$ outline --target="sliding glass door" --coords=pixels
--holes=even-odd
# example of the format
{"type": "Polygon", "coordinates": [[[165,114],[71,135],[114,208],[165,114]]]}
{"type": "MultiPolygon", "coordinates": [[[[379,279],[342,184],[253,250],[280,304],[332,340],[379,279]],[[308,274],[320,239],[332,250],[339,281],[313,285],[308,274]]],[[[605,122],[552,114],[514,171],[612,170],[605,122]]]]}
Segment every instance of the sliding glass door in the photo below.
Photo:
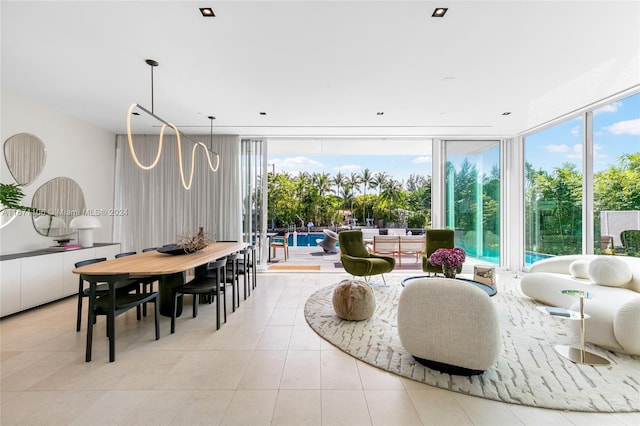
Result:
{"type": "Polygon", "coordinates": [[[469,256],[494,264],[500,264],[500,141],[445,141],[445,219],[446,227],[455,230],[455,245],[463,248],[469,256]]]}
{"type": "Polygon", "coordinates": [[[243,139],[241,142],[241,172],[242,182],[241,186],[242,198],[242,207],[243,241],[256,245],[258,265],[261,263],[262,255],[262,246],[261,242],[265,240],[266,236],[263,224],[263,192],[262,188],[264,177],[262,166],[263,162],[263,140],[259,139],[243,139]]]}

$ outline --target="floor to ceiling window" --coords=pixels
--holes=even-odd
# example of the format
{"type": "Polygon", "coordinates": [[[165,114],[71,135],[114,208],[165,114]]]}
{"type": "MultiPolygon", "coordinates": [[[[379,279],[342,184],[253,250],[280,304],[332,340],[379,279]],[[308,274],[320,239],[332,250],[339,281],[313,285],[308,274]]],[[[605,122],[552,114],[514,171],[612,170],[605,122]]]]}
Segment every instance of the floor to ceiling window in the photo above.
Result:
{"type": "Polygon", "coordinates": [[[456,231],[455,244],[463,248],[468,255],[491,263],[500,264],[500,146],[498,141],[445,141],[446,168],[445,173],[446,191],[445,200],[446,227],[456,231]]]}
{"type": "Polygon", "coordinates": [[[261,263],[263,258],[262,253],[264,248],[260,243],[266,240],[266,234],[263,225],[263,182],[264,178],[263,171],[263,141],[259,139],[242,139],[241,144],[241,172],[242,182],[241,186],[242,200],[242,210],[243,240],[251,244],[256,244],[258,251],[257,255],[258,263],[261,263]]]}
{"type": "Polygon", "coordinates": [[[526,137],[525,142],[525,264],[529,265],[539,259],[553,255],[582,254],[582,172],[583,118],[579,117],[541,131],[526,137]]]}
{"type": "Polygon", "coordinates": [[[640,94],[635,94],[525,137],[525,233],[526,265],[548,256],[569,254],[594,253],[640,255],[640,94]],[[582,224],[591,217],[594,221],[582,224]]]}
{"type": "Polygon", "coordinates": [[[593,168],[594,172],[593,187],[594,253],[618,253],[640,257],[640,93],[612,103],[593,112],[593,168]]]}
{"type": "Polygon", "coordinates": [[[340,228],[359,227],[404,228],[413,232],[420,232],[431,226],[431,141],[417,138],[394,140],[392,145],[385,139],[357,138],[328,138],[324,139],[269,139],[268,168],[269,173],[268,202],[269,226],[275,230],[298,229],[304,232],[313,228],[340,228]]]}

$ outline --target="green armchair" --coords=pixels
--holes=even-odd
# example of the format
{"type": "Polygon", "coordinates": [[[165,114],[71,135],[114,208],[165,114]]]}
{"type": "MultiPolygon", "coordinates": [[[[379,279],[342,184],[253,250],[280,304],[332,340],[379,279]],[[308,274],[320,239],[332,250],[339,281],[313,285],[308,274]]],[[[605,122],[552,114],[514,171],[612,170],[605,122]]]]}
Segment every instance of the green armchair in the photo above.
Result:
{"type": "Polygon", "coordinates": [[[352,231],[343,231],[338,234],[339,244],[341,254],[340,258],[344,269],[349,273],[355,276],[360,276],[365,278],[365,280],[374,275],[381,275],[385,284],[384,273],[393,271],[395,264],[395,260],[393,257],[370,254],[364,245],[362,232],[358,230],[352,231]]]}
{"type": "MultiPolygon", "coordinates": [[[[450,249],[454,248],[454,231],[447,229],[431,229],[426,231],[426,245],[425,251],[422,256],[422,268],[423,272],[432,273],[442,273],[442,266],[437,265],[433,265],[428,261],[431,254],[440,248],[446,248],[450,249]]],[[[461,273],[461,267],[457,269],[457,273],[461,273]]]]}

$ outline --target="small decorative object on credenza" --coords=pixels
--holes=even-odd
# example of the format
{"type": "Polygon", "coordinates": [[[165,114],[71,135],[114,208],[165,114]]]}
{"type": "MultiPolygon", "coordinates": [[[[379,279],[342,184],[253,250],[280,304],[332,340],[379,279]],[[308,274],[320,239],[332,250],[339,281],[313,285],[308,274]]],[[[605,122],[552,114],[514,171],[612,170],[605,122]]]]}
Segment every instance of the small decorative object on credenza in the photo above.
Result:
{"type": "Polygon", "coordinates": [[[458,268],[460,268],[466,259],[466,253],[461,247],[456,247],[452,249],[442,248],[438,249],[431,254],[428,261],[433,265],[438,265],[442,266],[444,276],[448,278],[455,278],[458,268]]]}
{"type": "Polygon", "coordinates": [[[166,245],[157,249],[158,252],[174,255],[187,254],[195,252],[207,247],[211,241],[206,238],[202,227],[200,227],[198,233],[193,235],[184,235],[179,238],[177,243],[166,245]]]}
{"type": "Polygon", "coordinates": [[[77,230],[78,234],[78,243],[83,247],[93,247],[94,242],[93,239],[93,232],[95,228],[101,228],[101,223],[97,218],[93,216],[77,216],[69,222],[69,227],[77,230]]]}

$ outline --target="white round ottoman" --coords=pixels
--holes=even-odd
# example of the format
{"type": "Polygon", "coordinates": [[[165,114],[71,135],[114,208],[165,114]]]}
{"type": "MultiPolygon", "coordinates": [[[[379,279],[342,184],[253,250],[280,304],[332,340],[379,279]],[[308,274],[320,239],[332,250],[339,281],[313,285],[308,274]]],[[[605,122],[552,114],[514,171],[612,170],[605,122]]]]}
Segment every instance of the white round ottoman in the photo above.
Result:
{"type": "Polygon", "coordinates": [[[487,293],[472,285],[456,279],[426,278],[410,280],[402,291],[399,301],[397,319],[399,337],[405,349],[421,363],[430,368],[451,374],[464,375],[480,374],[496,363],[501,347],[499,323],[497,312],[493,303],[487,293]]]}

